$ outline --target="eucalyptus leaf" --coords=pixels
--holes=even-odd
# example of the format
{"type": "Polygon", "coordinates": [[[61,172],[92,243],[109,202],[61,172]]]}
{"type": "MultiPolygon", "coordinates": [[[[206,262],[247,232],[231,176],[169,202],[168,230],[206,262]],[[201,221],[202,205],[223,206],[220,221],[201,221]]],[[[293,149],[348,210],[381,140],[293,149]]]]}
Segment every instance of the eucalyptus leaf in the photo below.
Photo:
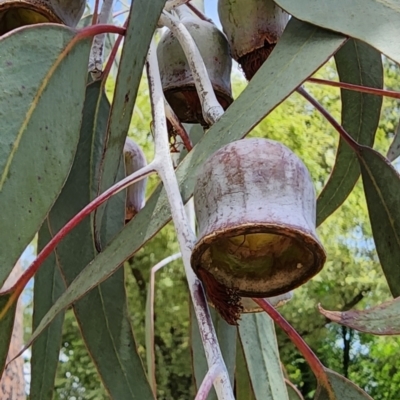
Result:
{"type": "MultiPolygon", "coordinates": [[[[329,369],[325,368],[326,373],[337,400],[343,400],[341,399],[352,400],[373,400],[370,396],[352,382],[346,378],[335,372],[329,369]]],[[[317,390],[315,395],[314,400],[329,400],[323,392],[324,391],[317,390]]]]}
{"type": "Polygon", "coordinates": [[[400,298],[397,298],[374,307],[364,310],[353,310],[342,312],[326,310],[319,306],[319,310],[324,316],[337,323],[359,331],[376,335],[400,335],[400,298]]]}
{"type": "MultiPolygon", "coordinates": [[[[211,154],[224,145],[245,136],[254,126],[288,96],[309,76],[317,69],[345,42],[346,38],[291,18],[283,35],[268,59],[235,102],[231,105],[222,117],[185,158],[176,170],[183,198],[185,202],[192,196],[197,169],[211,154]],[[276,85],[278,79],[282,84],[276,85]]],[[[88,266],[70,286],[45,317],[29,341],[28,346],[58,312],[82,296],[113,273],[123,261],[130,257],[139,249],[171,219],[166,195],[160,185],[147,202],[145,207],[137,214],[104,250],[88,266]]]]}
{"type": "MultiPolygon", "coordinates": [[[[340,81],[358,85],[379,88],[383,88],[383,70],[381,54],[370,46],[357,40],[350,39],[335,55],[335,59],[340,81]]],[[[330,176],[317,201],[317,225],[319,225],[343,203],[351,192],[360,175],[360,170],[356,153],[340,138],[334,166],[330,176]]],[[[342,105],[342,127],[359,143],[372,147],[379,122],[383,97],[341,89],[342,105]]]]}
{"type": "Polygon", "coordinates": [[[357,0],[353,1],[343,0],[275,0],[276,3],[290,14],[299,19],[310,23],[360,40],[367,43],[396,62],[400,64],[400,49],[397,43],[393,38],[400,37],[400,8],[397,0],[357,0]]]}
{"type": "Polygon", "coordinates": [[[285,380],[287,390],[288,394],[289,400],[304,400],[303,396],[301,394],[297,388],[290,382],[287,380],[285,380]]]}
{"type": "Polygon", "coordinates": [[[400,176],[388,160],[372,149],[361,145],[357,152],[361,168],[363,183],[374,240],[380,262],[391,292],[394,297],[400,296],[400,269],[399,265],[400,255],[400,176]]]}
{"type": "Polygon", "coordinates": [[[7,217],[2,219],[0,233],[1,248],[6,250],[0,251],[0,288],[23,251],[35,235],[57,197],[69,173],[78,143],[87,73],[87,63],[91,42],[90,38],[80,41],[69,51],[64,51],[76,34],[73,30],[59,25],[38,25],[22,28],[0,38],[0,113],[2,120],[2,128],[0,140],[0,208],[7,217]]]}
{"type": "MultiPolygon", "coordinates": [[[[73,305],[75,314],[82,336],[107,391],[112,399],[152,399],[153,397],[142,363],[137,351],[128,315],[125,290],[124,271],[120,269],[103,283],[95,288],[73,305]]],[[[99,113],[98,110],[108,111],[109,105],[100,81],[89,84],[87,89],[80,140],[74,163],[67,181],[48,217],[50,231],[55,234],[96,195],[93,191],[93,170],[96,170],[100,162],[108,112],[99,113]]],[[[91,220],[87,218],[77,226],[72,234],[66,236],[56,249],[56,257],[67,286],[78,276],[81,271],[97,254],[91,220]]],[[[108,201],[102,224],[101,237],[105,244],[124,226],[125,214],[125,192],[122,192],[108,201]]],[[[124,167],[119,173],[124,175],[124,167]]]]}
{"type": "Polygon", "coordinates": [[[253,389],[249,374],[246,360],[244,356],[243,350],[238,337],[237,343],[235,379],[236,387],[236,400],[256,400],[253,389]]]}
{"type": "MultiPolygon", "coordinates": [[[[135,0],[131,5],[128,24],[121,56],[115,88],[114,96],[103,149],[103,155],[99,171],[99,180],[98,195],[103,192],[115,183],[120,159],[129,127],[134,106],[136,99],[145,61],[151,40],[164,4],[166,0],[135,0]]],[[[94,223],[97,248],[102,248],[105,243],[101,244],[100,233],[105,206],[104,204],[96,210],[94,223]]]]}
{"type": "MultiPolygon", "coordinates": [[[[30,400],[52,400],[54,395],[54,386],[56,373],[59,361],[59,355],[61,343],[64,318],[64,312],[61,312],[35,342],[32,347],[31,366],[30,395],[30,400]]],[[[33,316],[32,329],[34,330],[38,325],[41,319],[65,290],[66,286],[62,277],[55,253],[53,252],[45,261],[39,270],[35,275],[34,286],[33,309],[33,316]]],[[[52,236],[49,230],[47,218],[39,231],[38,244],[38,253],[51,240],[52,236]]]]}
{"type": "Polygon", "coordinates": [[[289,400],[281,366],[277,341],[273,321],[265,312],[260,313],[255,313],[243,314],[239,323],[239,335],[244,355],[254,394],[256,400],[289,400]]]}
{"type": "Polygon", "coordinates": [[[0,311],[3,315],[0,319],[0,329],[1,333],[0,338],[0,380],[4,370],[5,365],[7,358],[8,352],[12,334],[17,304],[17,299],[9,305],[10,298],[12,297],[13,292],[9,292],[0,294],[0,311]],[[6,306],[7,310],[3,310],[6,306]]]}

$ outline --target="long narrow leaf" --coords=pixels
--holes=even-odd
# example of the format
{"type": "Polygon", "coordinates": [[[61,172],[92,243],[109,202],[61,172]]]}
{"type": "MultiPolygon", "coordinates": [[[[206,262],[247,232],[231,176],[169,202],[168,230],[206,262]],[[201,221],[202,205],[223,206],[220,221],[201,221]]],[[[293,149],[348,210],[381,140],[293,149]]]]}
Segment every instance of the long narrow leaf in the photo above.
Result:
{"type": "MultiPolygon", "coordinates": [[[[128,316],[124,279],[124,272],[121,268],[113,276],[91,291],[74,305],[74,310],[84,341],[105,386],[112,399],[130,399],[139,398],[144,400],[153,398],[141,361],[137,351],[128,316]]],[[[108,113],[99,113],[98,109],[107,110],[108,104],[101,82],[94,82],[88,86],[80,139],[77,154],[68,179],[48,218],[51,230],[54,235],[70,219],[89,202],[93,196],[93,168],[99,164],[98,155],[104,139],[104,129],[108,113]]],[[[56,255],[62,274],[68,286],[97,254],[92,226],[90,218],[86,218],[75,230],[73,234],[69,235],[57,246],[56,255]]],[[[124,226],[125,209],[124,192],[120,195],[113,197],[107,206],[103,221],[101,234],[105,244],[124,226]]]]}
{"type": "MultiPolygon", "coordinates": [[[[54,393],[54,385],[57,367],[58,367],[64,317],[64,312],[61,312],[35,342],[32,347],[31,368],[30,395],[30,400],[52,400],[54,393]]],[[[35,276],[34,287],[33,310],[33,318],[32,329],[35,330],[42,318],[64,291],[66,287],[60,272],[55,253],[52,253],[45,262],[35,276]]],[[[38,245],[38,252],[44,247],[52,237],[49,231],[46,219],[39,232],[38,245]]]]}
{"type": "Polygon", "coordinates": [[[235,378],[236,396],[236,400],[256,400],[253,389],[248,370],[247,364],[239,338],[238,337],[237,344],[237,350],[236,363],[235,378]]]}
{"type": "Polygon", "coordinates": [[[82,115],[88,56],[90,49],[90,39],[83,40],[69,52],[64,51],[76,33],[65,26],[29,26],[0,38],[0,106],[2,122],[0,154],[0,209],[7,218],[2,218],[0,232],[0,288],[25,248],[39,229],[49,210],[56,199],[68,175],[77,146],[82,115]]]}
{"type": "Polygon", "coordinates": [[[265,313],[243,314],[239,323],[239,335],[245,358],[254,394],[256,400],[288,400],[288,396],[281,366],[276,336],[273,322],[269,316],[265,313]]]}
{"type": "Polygon", "coordinates": [[[378,335],[400,335],[400,298],[397,298],[366,310],[353,310],[342,312],[325,310],[319,305],[319,311],[326,317],[335,322],[340,324],[362,332],[378,335]]]}
{"type": "MultiPolygon", "coordinates": [[[[325,367],[325,371],[328,377],[330,383],[332,387],[337,400],[343,400],[341,399],[352,400],[373,400],[370,396],[352,382],[344,377],[333,371],[326,368],[325,367]]],[[[322,391],[318,390],[313,400],[327,400],[325,395],[322,391]]]]}
{"type": "MultiPolygon", "coordinates": [[[[383,67],[380,53],[368,45],[356,40],[350,40],[335,54],[335,59],[340,81],[360,85],[379,88],[383,88],[383,67]]],[[[357,156],[351,148],[341,139],[338,148],[334,167],[330,177],[319,197],[317,203],[317,225],[319,225],[343,203],[351,192],[360,175],[360,171],[357,156]]],[[[342,127],[359,143],[372,147],[379,122],[382,103],[382,97],[341,89],[342,103],[342,127]]]]}
{"type": "MultiPolygon", "coordinates": [[[[0,340],[0,380],[3,373],[8,353],[14,322],[16,310],[17,302],[13,302],[4,315],[0,320],[0,333],[1,331],[0,340]]],[[[8,293],[0,295],[0,310],[6,306],[10,299],[13,293],[8,293]]]]}
{"type": "MultiPolygon", "coordinates": [[[[103,154],[100,168],[97,173],[99,181],[98,191],[99,195],[114,184],[119,166],[119,160],[122,153],[125,140],[128,131],[135,102],[149,45],[165,2],[165,0],[134,0],[131,5],[130,14],[119,66],[113,102],[105,140],[103,146],[103,154]]],[[[100,249],[102,246],[100,236],[100,232],[105,205],[102,205],[95,213],[95,225],[97,245],[100,249]]]]}
{"type": "Polygon", "coordinates": [[[400,8],[397,0],[357,0],[353,1],[343,0],[276,0],[276,3],[290,14],[299,19],[330,30],[338,32],[360,40],[367,43],[400,64],[400,49],[396,42],[393,38],[400,37],[400,8]]]}
{"type": "Polygon", "coordinates": [[[304,400],[303,396],[301,394],[297,388],[290,382],[286,380],[285,379],[286,385],[286,387],[288,392],[289,400],[304,400]]]}
{"type": "Polygon", "coordinates": [[[400,296],[400,264],[399,266],[400,255],[400,176],[388,160],[372,149],[362,146],[358,152],[364,188],[372,230],[376,248],[382,268],[392,294],[395,297],[400,296]]]}

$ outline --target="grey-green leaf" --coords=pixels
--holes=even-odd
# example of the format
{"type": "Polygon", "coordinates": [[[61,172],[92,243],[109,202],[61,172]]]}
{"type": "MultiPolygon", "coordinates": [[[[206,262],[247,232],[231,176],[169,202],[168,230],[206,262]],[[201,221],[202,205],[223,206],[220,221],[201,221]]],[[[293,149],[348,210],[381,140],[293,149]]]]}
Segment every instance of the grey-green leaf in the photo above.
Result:
{"type": "Polygon", "coordinates": [[[0,38],[0,114],[2,121],[2,128],[0,140],[0,208],[7,217],[2,219],[0,233],[1,248],[6,250],[0,251],[0,288],[25,248],[39,229],[49,210],[56,199],[68,175],[75,153],[78,142],[87,73],[87,62],[90,49],[91,39],[86,39],[80,42],[69,52],[64,51],[76,33],[70,29],[59,25],[38,25],[21,29],[0,38]]]}
{"type": "MultiPolygon", "coordinates": [[[[381,54],[370,46],[357,40],[350,39],[335,55],[335,59],[340,81],[359,85],[379,88],[383,88],[383,71],[381,54]]],[[[318,198],[317,205],[317,225],[319,225],[343,203],[351,192],[360,175],[360,170],[356,154],[344,141],[340,139],[334,167],[328,181],[318,198]]],[[[372,147],[379,122],[383,97],[341,89],[342,105],[342,127],[359,143],[372,147]]]]}
{"type": "Polygon", "coordinates": [[[276,3],[290,14],[299,19],[330,30],[344,34],[367,43],[400,64],[400,48],[394,38],[400,37],[400,8],[397,0],[362,0],[357,1],[339,0],[275,0],[276,3]]]}
{"type": "MultiPolygon", "coordinates": [[[[151,39],[166,0],[135,0],[131,6],[128,24],[120,61],[109,122],[103,149],[103,155],[98,173],[99,177],[98,194],[102,193],[115,183],[120,159],[129,127],[146,57],[151,39]]],[[[104,205],[95,210],[95,225],[97,248],[103,248],[99,234],[105,207],[104,205]]]]}
{"type": "Polygon", "coordinates": [[[302,395],[299,391],[292,383],[287,380],[285,380],[287,390],[288,394],[289,400],[304,400],[304,399],[302,395]]]}
{"type": "Polygon", "coordinates": [[[0,333],[1,331],[0,340],[0,380],[3,373],[8,353],[11,338],[12,334],[15,316],[16,311],[17,301],[14,302],[8,306],[9,301],[13,293],[9,292],[7,293],[0,294],[0,312],[2,315],[0,319],[0,333]]]}
{"type": "Polygon", "coordinates": [[[400,176],[388,160],[372,149],[361,145],[358,154],[360,163],[363,182],[371,225],[376,248],[380,262],[391,292],[394,297],[400,296],[400,265],[399,267],[400,253],[400,176]]]}
{"type": "Polygon", "coordinates": [[[239,335],[254,393],[255,399],[260,400],[288,400],[288,396],[281,366],[275,330],[273,321],[266,313],[262,312],[263,313],[243,314],[239,323],[239,335]]]}
{"type": "MultiPolygon", "coordinates": [[[[59,354],[62,336],[62,330],[64,318],[64,312],[61,312],[52,322],[46,330],[44,330],[32,347],[30,391],[30,400],[52,400],[54,393],[54,385],[56,372],[59,362],[59,354]]],[[[35,275],[34,284],[33,313],[33,318],[32,329],[35,330],[42,318],[54,303],[65,290],[65,284],[61,275],[54,251],[45,261],[39,270],[35,275]]],[[[38,253],[51,240],[52,236],[49,232],[47,218],[39,231],[38,244],[38,253]]]]}
{"type": "MultiPolygon", "coordinates": [[[[329,369],[325,368],[325,371],[328,377],[330,383],[332,387],[337,400],[343,400],[341,399],[352,400],[373,400],[370,396],[352,382],[344,377],[333,371],[329,369]]],[[[328,400],[324,393],[318,389],[315,395],[314,400],[328,400]]]]}
{"type": "MultiPolygon", "coordinates": [[[[124,279],[124,270],[120,269],[104,282],[92,290],[74,305],[74,312],[87,348],[100,375],[106,389],[112,399],[154,399],[140,358],[137,351],[128,315],[124,279]]],[[[103,118],[107,118],[108,113],[104,114],[97,113],[97,109],[107,109],[107,102],[101,82],[94,82],[88,86],[80,139],[74,163],[67,181],[48,218],[51,231],[55,234],[80,210],[89,203],[93,195],[93,168],[99,165],[98,155],[103,144],[105,129],[103,118]]],[[[75,228],[74,232],[63,239],[56,249],[57,260],[64,278],[68,286],[78,276],[81,271],[97,254],[95,247],[93,230],[90,218],[86,218],[75,228]]],[[[106,244],[124,225],[125,209],[124,192],[108,201],[100,235],[106,244]]]]}
{"type": "MultiPolygon", "coordinates": [[[[271,55],[235,102],[231,105],[223,116],[184,159],[176,171],[183,198],[185,202],[192,196],[197,169],[210,155],[225,144],[239,139],[247,134],[263,117],[269,113],[330,57],[344,42],[347,38],[292,19],[271,55]],[[278,79],[282,84],[276,85],[278,79]]],[[[49,313],[42,321],[41,325],[33,334],[32,341],[58,312],[82,296],[89,290],[105,279],[117,269],[120,264],[139,249],[170,220],[170,215],[167,199],[160,186],[153,194],[145,206],[107,247],[80,275],[71,285],[49,313]]]]}
{"type": "MultiPolygon", "coordinates": [[[[220,346],[222,355],[228,370],[232,387],[234,384],[234,377],[236,358],[237,327],[230,325],[211,307],[210,311],[220,346]]],[[[191,335],[190,339],[192,352],[192,366],[196,388],[199,388],[208,370],[208,367],[196,317],[194,311],[192,304],[190,307],[191,323],[190,325],[191,335]]],[[[207,400],[217,400],[217,396],[215,391],[213,388],[208,395],[207,400]]]]}
{"type": "Polygon", "coordinates": [[[248,370],[247,364],[239,338],[238,337],[237,344],[236,369],[235,372],[236,394],[236,400],[256,400],[253,389],[248,370]]]}

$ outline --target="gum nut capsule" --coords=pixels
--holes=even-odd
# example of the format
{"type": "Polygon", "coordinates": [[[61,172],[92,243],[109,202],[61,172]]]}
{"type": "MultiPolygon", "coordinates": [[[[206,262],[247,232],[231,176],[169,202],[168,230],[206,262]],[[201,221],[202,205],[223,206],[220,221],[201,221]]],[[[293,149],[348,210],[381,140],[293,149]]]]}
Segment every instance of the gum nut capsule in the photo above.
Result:
{"type": "MultiPolygon", "coordinates": [[[[206,127],[202,112],[201,105],[189,64],[178,40],[168,29],[161,38],[157,49],[157,53],[163,89],[166,99],[181,122],[188,123],[199,123],[206,127]]],[[[181,20],[193,38],[202,57],[217,98],[224,110],[232,103],[231,84],[230,80],[232,61],[229,52],[229,46],[225,35],[213,24],[195,17],[187,16],[181,20]]]]}
{"type": "Polygon", "coordinates": [[[316,202],[314,186],[309,173],[302,161],[289,149],[280,143],[267,139],[253,138],[236,141],[223,147],[212,155],[200,168],[194,191],[194,200],[199,233],[191,258],[193,268],[203,282],[210,300],[228,322],[234,323],[243,311],[240,297],[272,297],[286,293],[305,283],[321,270],[327,257],[316,233],[316,202]]]}
{"type": "Polygon", "coordinates": [[[22,26],[40,23],[57,23],[66,25],[74,28],[78,23],[83,14],[85,8],[86,2],[82,0],[2,0],[0,3],[0,36],[12,30],[22,26]]]}
{"type": "MultiPolygon", "coordinates": [[[[145,178],[129,186],[127,190],[125,222],[128,222],[145,206],[145,192],[146,190],[147,178],[145,178]]],[[[144,154],[141,148],[131,139],[127,136],[124,148],[124,156],[126,176],[127,176],[139,170],[147,165],[147,162],[144,154]]]]}
{"type": "Polygon", "coordinates": [[[250,80],[269,56],[283,32],[289,19],[289,15],[279,7],[276,4],[273,0],[218,0],[218,10],[219,16],[223,30],[227,37],[231,50],[232,57],[239,63],[243,70],[247,80],[250,80]]]}

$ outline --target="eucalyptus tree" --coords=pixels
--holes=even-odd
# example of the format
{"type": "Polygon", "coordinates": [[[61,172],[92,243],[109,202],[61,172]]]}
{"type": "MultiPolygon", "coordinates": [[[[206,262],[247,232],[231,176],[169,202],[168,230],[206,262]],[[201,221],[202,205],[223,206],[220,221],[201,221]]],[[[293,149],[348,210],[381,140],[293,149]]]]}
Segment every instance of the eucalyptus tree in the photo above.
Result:
{"type": "MultiPolygon", "coordinates": [[[[220,399],[246,398],[301,399],[301,395],[281,367],[274,325],[278,325],[294,344],[316,377],[315,399],[370,398],[366,392],[341,375],[327,368],[277,309],[292,298],[294,290],[332,264],[315,229],[344,203],[361,175],[377,255],[392,296],[397,297],[400,286],[397,260],[400,252],[399,221],[400,181],[392,162],[399,155],[398,135],[388,149],[373,148],[382,108],[382,96],[398,98],[400,94],[383,89],[382,54],[400,63],[400,53],[393,38],[399,36],[399,9],[395,1],[367,0],[362,4],[339,1],[286,0],[218,1],[223,33],[197,7],[184,0],[133,1],[125,25],[109,24],[113,1],[96,2],[94,13],[80,22],[85,4],[80,0],[67,5],[55,0],[41,4],[27,2],[6,3],[1,19],[2,85],[0,109],[4,110],[0,184],[0,205],[4,211],[1,228],[0,281],[2,285],[26,246],[39,231],[37,258],[10,289],[3,289],[0,298],[0,367],[5,365],[18,298],[29,281],[35,275],[33,331],[25,347],[32,345],[30,398],[52,398],[65,308],[72,306],[82,337],[110,399],[154,398],[157,389],[154,349],[154,283],[157,270],[181,256],[191,303],[189,331],[197,400],[215,396],[220,399]],[[283,142],[262,137],[243,138],[295,91],[332,126],[340,139],[331,173],[316,199],[315,187],[322,183],[311,176],[307,167],[318,154],[318,147],[303,160],[283,142]],[[128,314],[123,262],[131,258],[172,219],[180,251],[158,262],[151,270],[146,302],[146,372],[128,314]],[[146,70],[152,121],[148,138],[154,140],[154,158],[147,164],[137,143],[126,140],[144,66],[146,70]],[[341,87],[341,122],[303,86],[304,82],[341,87]],[[232,58],[241,65],[249,84],[234,101],[229,80],[232,58]],[[312,75],[334,55],[339,81],[317,79],[312,75]],[[145,179],[156,173],[162,181],[144,202],[145,179]],[[106,79],[114,67],[116,82],[111,103],[105,93],[106,79]],[[199,141],[194,139],[196,129],[185,124],[201,125],[199,141]],[[115,62],[123,38],[120,60],[115,62]],[[165,26],[161,36],[155,32],[165,26]]],[[[365,311],[342,310],[335,312],[319,309],[327,319],[363,332],[389,335],[398,334],[396,299],[365,311]]]]}

